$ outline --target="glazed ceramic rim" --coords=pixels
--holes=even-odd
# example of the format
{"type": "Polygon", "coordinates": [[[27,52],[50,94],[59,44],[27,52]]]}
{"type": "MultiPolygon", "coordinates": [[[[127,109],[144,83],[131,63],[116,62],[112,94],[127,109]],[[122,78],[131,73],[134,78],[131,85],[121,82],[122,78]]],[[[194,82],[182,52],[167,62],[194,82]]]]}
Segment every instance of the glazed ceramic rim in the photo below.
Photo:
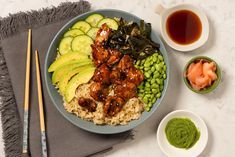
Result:
{"type": "Polygon", "coordinates": [[[142,19],[130,13],[124,11],[113,9],[99,9],[101,10],[96,10],[85,13],[77,16],[72,19],[65,24],[57,33],[53,39],[49,47],[46,57],[44,65],[44,76],[48,93],[54,105],[61,114],[70,122],[76,126],[80,128],[93,133],[104,134],[114,134],[124,132],[130,130],[143,123],[156,111],[158,107],[161,103],[165,96],[168,88],[169,83],[170,71],[170,65],[168,55],[164,45],[159,36],[156,32],[152,31],[152,35],[157,39],[161,46],[161,52],[164,56],[164,60],[167,66],[167,77],[165,81],[164,82],[164,88],[162,93],[162,97],[156,101],[152,108],[149,112],[145,111],[142,114],[138,120],[134,120],[130,121],[127,125],[109,126],[111,125],[96,125],[92,122],[87,122],[89,121],[82,120],[78,117],[69,113],[64,109],[63,104],[58,104],[59,99],[58,101],[56,97],[54,96],[58,95],[58,93],[54,94],[54,88],[51,82],[51,77],[47,70],[49,66],[49,56],[51,52],[50,52],[58,37],[58,36],[62,35],[61,33],[69,26],[84,17],[95,13],[107,14],[110,12],[116,16],[118,16],[118,14],[123,14],[130,18],[137,20],[141,20],[142,19]]]}
{"type": "MultiPolygon", "coordinates": [[[[157,140],[157,142],[160,148],[163,152],[165,154],[169,157],[173,157],[171,155],[163,145],[160,137],[161,131],[164,131],[164,137],[170,147],[184,151],[187,151],[194,148],[197,145],[199,145],[199,142],[202,140],[204,140],[200,146],[201,149],[197,149],[197,153],[193,155],[195,155],[195,157],[201,154],[206,147],[208,142],[208,129],[206,124],[202,118],[198,115],[192,112],[193,111],[185,110],[176,110],[167,114],[161,121],[158,127],[156,136],[157,140]],[[193,122],[198,128],[197,124],[200,124],[201,128],[204,128],[203,135],[206,137],[201,137],[202,135],[202,129],[199,128],[200,133],[200,137],[198,141],[196,142],[194,146],[188,149],[183,149],[177,148],[169,144],[165,134],[165,128],[163,129],[164,126],[162,125],[167,124],[167,122],[173,118],[179,118],[177,117],[188,118],[193,121],[193,122]],[[195,121],[190,118],[190,117],[194,117],[198,120],[195,121]],[[182,114],[180,116],[176,115],[178,114],[182,114]],[[189,115],[191,116],[187,116],[187,114],[189,115]]],[[[188,157],[192,157],[191,155],[189,156],[187,156],[188,157]]],[[[185,157],[186,157],[186,156],[182,156],[185,157]]]]}
{"type": "Polygon", "coordinates": [[[219,65],[212,59],[206,56],[197,56],[195,57],[194,57],[188,61],[184,68],[183,73],[183,78],[184,82],[189,89],[194,92],[200,94],[206,94],[211,92],[215,90],[218,86],[221,80],[221,71],[219,65]],[[214,81],[212,85],[202,90],[197,90],[192,87],[186,76],[187,71],[190,64],[198,60],[201,60],[199,59],[205,60],[210,62],[214,62],[216,65],[216,71],[217,77],[216,81],[214,81]]]}

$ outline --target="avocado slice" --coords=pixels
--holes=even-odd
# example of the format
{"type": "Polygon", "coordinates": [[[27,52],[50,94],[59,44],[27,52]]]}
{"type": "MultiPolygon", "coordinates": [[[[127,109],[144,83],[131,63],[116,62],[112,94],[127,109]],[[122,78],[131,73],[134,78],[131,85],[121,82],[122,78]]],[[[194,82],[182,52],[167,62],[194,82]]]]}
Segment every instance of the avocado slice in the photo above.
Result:
{"type": "Polygon", "coordinates": [[[66,87],[70,79],[77,74],[83,70],[88,69],[94,67],[92,64],[87,64],[89,65],[80,66],[69,71],[65,74],[59,79],[59,90],[62,95],[64,95],[66,87]]]}
{"type": "Polygon", "coordinates": [[[66,64],[69,64],[70,61],[77,60],[89,59],[89,57],[90,56],[86,55],[76,52],[70,52],[68,53],[67,53],[61,56],[52,63],[48,69],[48,72],[52,72],[56,70],[57,68],[62,66],[66,64]]]}
{"type": "Polygon", "coordinates": [[[66,64],[57,68],[52,75],[52,83],[55,84],[58,82],[59,82],[60,78],[64,75],[69,71],[81,66],[85,65],[92,64],[92,63],[91,59],[83,59],[81,60],[76,60],[68,62],[70,64],[66,64]]]}
{"type": "Polygon", "coordinates": [[[95,69],[93,66],[92,68],[88,68],[81,71],[70,80],[66,87],[65,92],[65,98],[66,102],[69,102],[74,98],[76,90],[80,84],[87,83],[92,77],[94,73],[95,69]]]}

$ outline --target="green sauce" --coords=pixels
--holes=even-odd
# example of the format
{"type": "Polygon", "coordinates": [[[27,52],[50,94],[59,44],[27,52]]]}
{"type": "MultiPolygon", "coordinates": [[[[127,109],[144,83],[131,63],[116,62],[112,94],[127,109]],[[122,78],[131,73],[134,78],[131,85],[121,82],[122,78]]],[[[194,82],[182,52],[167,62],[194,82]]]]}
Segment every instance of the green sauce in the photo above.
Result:
{"type": "Polygon", "coordinates": [[[166,136],[170,144],[178,148],[182,148],[187,149],[191,148],[198,140],[200,137],[200,133],[198,129],[197,129],[195,125],[190,119],[186,118],[172,118],[167,124],[165,130],[166,136]]]}

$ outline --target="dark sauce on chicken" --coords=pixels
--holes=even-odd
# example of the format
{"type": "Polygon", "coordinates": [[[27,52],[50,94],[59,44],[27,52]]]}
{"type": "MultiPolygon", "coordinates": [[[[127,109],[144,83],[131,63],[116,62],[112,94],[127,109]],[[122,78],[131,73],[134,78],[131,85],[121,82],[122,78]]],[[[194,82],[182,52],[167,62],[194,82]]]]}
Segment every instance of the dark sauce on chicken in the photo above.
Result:
{"type": "MultiPolygon", "coordinates": [[[[107,41],[110,33],[111,33],[111,29],[105,24],[103,24],[97,33],[95,42],[92,46],[92,53],[93,61],[96,67],[95,73],[92,78],[92,83],[90,87],[90,96],[95,100],[104,103],[103,109],[106,116],[110,117],[114,116],[119,112],[120,112],[124,104],[130,99],[137,96],[137,88],[144,79],[143,73],[134,66],[134,60],[128,55],[124,55],[116,49],[110,48],[105,48],[105,41],[107,41]],[[113,89],[113,94],[111,97],[109,94],[109,89],[113,89]]],[[[86,108],[91,111],[95,111],[97,105],[92,102],[92,101],[84,99],[79,100],[79,105],[86,108]]]]}
{"type": "Polygon", "coordinates": [[[167,33],[172,40],[177,43],[183,45],[191,44],[199,39],[201,35],[202,31],[202,26],[201,22],[199,18],[196,14],[191,11],[187,10],[181,10],[173,13],[168,17],[166,24],[167,33]]]}

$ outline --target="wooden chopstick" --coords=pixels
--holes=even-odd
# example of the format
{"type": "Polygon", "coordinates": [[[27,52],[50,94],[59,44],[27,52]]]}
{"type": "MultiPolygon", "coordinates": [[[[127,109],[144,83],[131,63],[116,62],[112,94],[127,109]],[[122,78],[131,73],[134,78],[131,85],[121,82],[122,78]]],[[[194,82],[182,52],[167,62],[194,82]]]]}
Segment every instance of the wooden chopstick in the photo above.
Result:
{"type": "Polygon", "coordinates": [[[41,80],[40,71],[38,55],[38,51],[36,49],[35,53],[36,67],[37,82],[38,96],[39,111],[40,119],[41,138],[42,155],[42,157],[47,157],[47,144],[46,135],[45,124],[44,117],[43,100],[42,93],[41,80]]]}
{"type": "Polygon", "coordinates": [[[23,146],[22,153],[25,155],[29,156],[28,143],[28,135],[29,117],[29,95],[30,77],[30,69],[31,51],[31,34],[32,32],[30,28],[28,31],[28,39],[27,50],[26,67],[25,83],[25,87],[24,104],[24,114],[23,131],[23,146]]]}

